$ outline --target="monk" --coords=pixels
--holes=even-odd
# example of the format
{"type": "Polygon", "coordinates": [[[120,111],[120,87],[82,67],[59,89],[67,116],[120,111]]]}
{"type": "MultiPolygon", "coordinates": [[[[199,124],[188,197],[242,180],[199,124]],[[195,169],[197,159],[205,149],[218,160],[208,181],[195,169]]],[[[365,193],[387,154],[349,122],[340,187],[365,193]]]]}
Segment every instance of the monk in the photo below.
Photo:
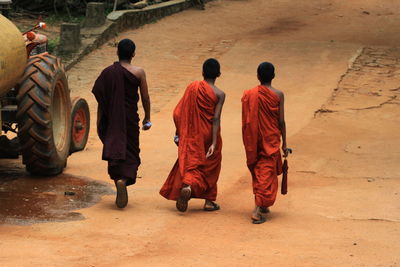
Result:
{"type": "Polygon", "coordinates": [[[265,213],[270,212],[268,208],[274,204],[276,198],[278,187],[278,181],[277,176],[282,173],[282,164],[280,148],[282,136],[282,150],[285,158],[288,153],[286,138],[286,126],[284,116],[284,93],[270,85],[275,75],[275,68],[270,62],[264,62],[258,66],[257,74],[260,85],[252,89],[245,91],[242,100],[242,130],[243,138],[247,159],[247,164],[252,176],[253,188],[253,192],[255,196],[255,208],[252,214],[252,221],[256,224],[264,223],[267,219],[260,213],[265,213]]]}
{"type": "Polygon", "coordinates": [[[215,59],[207,59],[203,65],[203,74],[204,80],[192,82],[187,88],[183,96],[174,110],[173,115],[176,131],[175,142],[178,146],[178,158],[162,188],[161,187],[160,194],[167,199],[176,201],[176,208],[183,213],[187,210],[188,202],[191,198],[196,198],[205,199],[204,208],[205,211],[212,211],[219,210],[220,206],[215,202],[217,194],[217,183],[221,167],[221,158],[222,140],[220,134],[220,121],[221,113],[225,98],[225,93],[215,86],[215,81],[220,75],[220,63],[215,59]]]}
{"type": "Polygon", "coordinates": [[[139,150],[139,120],[138,109],[139,91],[145,115],[143,121],[143,130],[147,130],[151,128],[150,113],[150,98],[148,92],[148,88],[145,71],[141,68],[130,64],[135,54],[135,45],[133,41],[125,38],[118,43],[118,55],[119,61],[104,69],[96,81],[92,91],[95,96],[98,103],[98,109],[97,128],[99,137],[103,144],[103,148],[102,159],[108,161],[108,172],[111,178],[115,183],[117,191],[116,204],[117,208],[124,208],[128,202],[127,186],[134,184],[136,183],[137,170],[140,164],[139,150]]]}

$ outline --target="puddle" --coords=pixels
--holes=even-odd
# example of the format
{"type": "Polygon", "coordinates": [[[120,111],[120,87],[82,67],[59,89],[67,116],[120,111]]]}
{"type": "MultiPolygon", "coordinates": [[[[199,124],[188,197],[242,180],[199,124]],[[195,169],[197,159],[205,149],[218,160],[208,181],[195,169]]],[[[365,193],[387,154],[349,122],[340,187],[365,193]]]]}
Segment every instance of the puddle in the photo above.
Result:
{"type": "Polygon", "coordinates": [[[103,195],[114,194],[113,190],[108,184],[99,182],[88,178],[73,176],[66,174],[62,174],[56,177],[31,177],[25,172],[18,168],[4,168],[0,167],[0,224],[15,224],[24,225],[36,223],[60,221],[83,220],[84,216],[78,212],[73,212],[76,210],[89,207],[97,203],[103,195]]]}

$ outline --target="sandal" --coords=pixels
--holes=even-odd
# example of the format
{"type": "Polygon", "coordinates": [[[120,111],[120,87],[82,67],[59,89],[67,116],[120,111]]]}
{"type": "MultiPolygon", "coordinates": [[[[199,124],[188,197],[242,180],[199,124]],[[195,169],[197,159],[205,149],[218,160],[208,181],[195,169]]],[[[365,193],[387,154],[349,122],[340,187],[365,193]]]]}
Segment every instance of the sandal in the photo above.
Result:
{"type": "Polygon", "coordinates": [[[251,220],[252,218],[252,223],[255,224],[261,224],[265,222],[266,222],[266,218],[260,214],[259,213],[259,218],[256,218],[252,217],[251,220]]]}
{"type": "Polygon", "coordinates": [[[180,192],[180,195],[176,202],[176,206],[177,210],[181,212],[185,212],[186,211],[188,206],[188,202],[190,199],[191,195],[191,191],[190,187],[183,187],[180,192]]]}
{"type": "Polygon", "coordinates": [[[203,210],[206,211],[216,211],[220,209],[220,207],[217,203],[213,202],[211,202],[212,207],[207,206],[209,207],[206,206],[208,205],[204,205],[203,210]]]}

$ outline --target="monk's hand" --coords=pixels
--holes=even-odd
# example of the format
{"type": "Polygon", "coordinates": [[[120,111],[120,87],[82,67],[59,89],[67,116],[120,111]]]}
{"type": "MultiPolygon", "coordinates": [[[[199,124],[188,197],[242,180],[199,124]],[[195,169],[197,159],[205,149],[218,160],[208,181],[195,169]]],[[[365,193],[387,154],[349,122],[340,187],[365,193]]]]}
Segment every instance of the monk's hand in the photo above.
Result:
{"type": "Polygon", "coordinates": [[[212,156],[214,154],[215,148],[215,146],[217,145],[213,144],[209,147],[207,154],[206,152],[206,158],[208,158],[212,156]]]}
{"type": "Polygon", "coordinates": [[[145,130],[145,131],[150,129],[152,125],[152,124],[150,120],[143,120],[143,125],[142,129],[145,130]]]}
{"type": "Polygon", "coordinates": [[[289,152],[286,146],[287,145],[283,145],[282,147],[283,157],[286,158],[289,154],[289,152]]]}
{"type": "Polygon", "coordinates": [[[179,136],[177,135],[176,134],[174,138],[174,142],[178,147],[179,145],[179,136]]]}
{"type": "Polygon", "coordinates": [[[282,149],[283,153],[283,157],[287,158],[285,157],[287,157],[289,153],[292,153],[292,149],[290,148],[285,147],[287,146],[283,146],[282,149]]]}

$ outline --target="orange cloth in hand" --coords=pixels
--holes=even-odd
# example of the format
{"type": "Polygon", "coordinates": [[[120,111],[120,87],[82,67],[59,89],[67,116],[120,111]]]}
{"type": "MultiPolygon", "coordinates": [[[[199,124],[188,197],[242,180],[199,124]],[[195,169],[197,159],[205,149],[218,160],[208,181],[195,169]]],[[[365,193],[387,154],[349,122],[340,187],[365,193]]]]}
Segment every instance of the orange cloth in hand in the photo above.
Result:
{"type": "Polygon", "coordinates": [[[178,158],[166,181],[160,191],[160,194],[164,197],[171,200],[176,200],[179,196],[183,184],[191,186],[192,192],[192,198],[200,198],[213,201],[216,200],[217,190],[217,183],[221,167],[221,159],[222,139],[218,131],[217,144],[214,153],[211,157],[206,158],[206,153],[212,142],[212,122],[215,111],[215,107],[218,102],[218,98],[212,88],[204,81],[195,81],[188,86],[182,98],[179,102],[174,111],[173,116],[179,139],[178,154],[178,158]]]}
{"type": "Polygon", "coordinates": [[[281,135],[279,124],[279,111],[280,99],[278,95],[268,87],[260,85],[250,90],[246,90],[242,98],[242,130],[243,142],[245,147],[248,167],[252,175],[253,183],[253,192],[255,196],[256,205],[262,207],[268,207],[273,205],[275,201],[278,187],[278,183],[277,176],[282,173],[282,163],[280,151],[281,135]]]}

